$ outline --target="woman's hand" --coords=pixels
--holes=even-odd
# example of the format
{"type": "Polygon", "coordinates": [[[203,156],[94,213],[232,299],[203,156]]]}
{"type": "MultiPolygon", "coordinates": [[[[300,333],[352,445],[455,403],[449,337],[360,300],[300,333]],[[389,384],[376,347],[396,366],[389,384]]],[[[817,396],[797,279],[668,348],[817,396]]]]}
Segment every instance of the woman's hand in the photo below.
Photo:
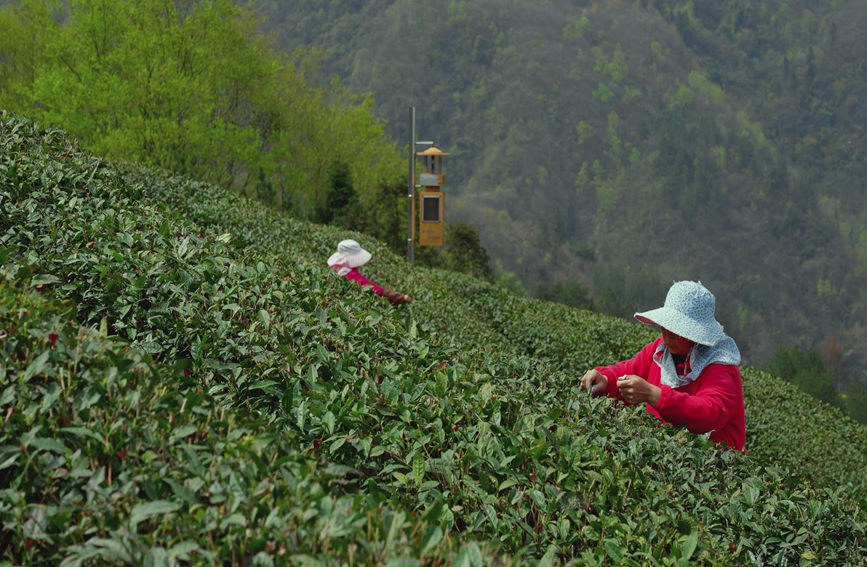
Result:
{"type": "Polygon", "coordinates": [[[409,295],[405,294],[392,290],[384,289],[383,294],[390,302],[391,304],[396,306],[402,304],[411,302],[411,298],[409,295]]]}
{"type": "Polygon", "coordinates": [[[608,384],[608,378],[596,370],[592,369],[585,373],[580,382],[579,388],[587,390],[592,394],[597,396],[606,394],[608,384]]]}
{"type": "Polygon", "coordinates": [[[648,403],[654,406],[659,402],[661,392],[660,388],[651,384],[641,377],[634,375],[627,375],[617,378],[617,386],[624,401],[631,404],[648,403]]]}

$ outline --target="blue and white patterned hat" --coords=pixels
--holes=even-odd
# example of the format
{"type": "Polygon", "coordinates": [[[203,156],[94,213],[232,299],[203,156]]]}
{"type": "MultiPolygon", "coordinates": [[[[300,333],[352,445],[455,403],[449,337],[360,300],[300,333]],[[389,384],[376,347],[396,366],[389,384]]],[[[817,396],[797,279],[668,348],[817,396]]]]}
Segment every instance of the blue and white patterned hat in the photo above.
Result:
{"type": "Polygon", "coordinates": [[[712,346],[726,336],[722,326],[715,318],[715,296],[699,282],[681,281],[673,284],[667,294],[663,307],[648,311],[634,314],[635,318],[642,323],[656,325],[701,345],[712,346]]]}

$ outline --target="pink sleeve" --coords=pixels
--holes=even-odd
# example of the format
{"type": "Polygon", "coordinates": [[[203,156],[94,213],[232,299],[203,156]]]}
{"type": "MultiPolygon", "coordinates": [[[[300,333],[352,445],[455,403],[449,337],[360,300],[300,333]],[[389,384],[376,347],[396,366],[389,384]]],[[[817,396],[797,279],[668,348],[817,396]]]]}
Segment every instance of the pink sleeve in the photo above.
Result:
{"type": "Polygon", "coordinates": [[[661,384],[661,394],[659,403],[654,407],[666,422],[678,425],[685,425],[689,431],[698,434],[706,433],[721,428],[730,421],[733,408],[742,396],[737,365],[713,364],[705,369],[699,378],[701,382],[697,391],[692,394],[676,390],[661,384]]]}
{"type": "Polygon", "coordinates": [[[346,275],[347,279],[355,281],[362,286],[370,286],[375,293],[379,295],[383,295],[383,288],[370,280],[360,273],[357,269],[353,269],[346,275]]]}
{"type": "Polygon", "coordinates": [[[646,379],[649,377],[650,366],[653,362],[652,357],[661,338],[650,343],[644,347],[633,358],[607,366],[597,367],[596,370],[605,375],[608,380],[607,396],[622,399],[617,383],[617,378],[624,375],[636,375],[646,379]]]}

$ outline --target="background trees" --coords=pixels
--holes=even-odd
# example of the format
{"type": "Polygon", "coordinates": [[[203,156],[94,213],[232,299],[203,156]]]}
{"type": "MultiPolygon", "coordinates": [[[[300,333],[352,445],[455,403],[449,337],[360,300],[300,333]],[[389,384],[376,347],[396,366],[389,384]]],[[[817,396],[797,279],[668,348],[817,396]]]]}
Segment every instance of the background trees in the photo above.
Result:
{"type": "Polygon", "coordinates": [[[277,50],[261,32],[253,13],[226,0],[183,2],[148,0],[141,2],[107,2],[83,0],[55,4],[33,0],[25,0],[0,9],[0,19],[9,33],[0,38],[0,104],[47,123],[63,125],[96,153],[151,164],[238,190],[305,217],[313,214],[323,206],[334,162],[344,164],[361,201],[372,201],[379,192],[379,184],[404,168],[396,147],[385,135],[383,122],[372,115],[372,100],[350,93],[335,80],[326,88],[314,88],[308,84],[314,53],[302,51],[290,56],[277,50]]]}
{"type": "Polygon", "coordinates": [[[828,370],[819,352],[814,349],[791,347],[783,347],[777,351],[766,367],[768,372],[783,377],[814,397],[832,405],[840,407],[841,401],[838,397],[834,381],[834,377],[828,370]]]}

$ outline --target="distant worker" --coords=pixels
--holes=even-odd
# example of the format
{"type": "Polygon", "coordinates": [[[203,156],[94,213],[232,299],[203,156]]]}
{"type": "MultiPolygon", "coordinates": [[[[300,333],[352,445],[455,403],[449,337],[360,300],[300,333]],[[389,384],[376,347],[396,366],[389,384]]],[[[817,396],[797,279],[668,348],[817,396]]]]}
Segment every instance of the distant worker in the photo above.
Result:
{"type": "Polygon", "coordinates": [[[699,282],[681,281],[673,284],[667,294],[663,307],[633,315],[639,322],[660,327],[662,336],[647,345],[631,359],[589,370],[581,379],[580,388],[588,390],[595,395],[605,395],[622,400],[630,405],[644,403],[648,413],[668,423],[682,425],[695,434],[709,434],[710,440],[743,451],[745,440],[745,416],[741,377],[739,369],[740,353],[735,341],[724,333],[723,327],[715,318],[715,296],[699,282]]]}
{"type": "Polygon", "coordinates": [[[400,305],[411,301],[410,295],[387,289],[373,282],[360,273],[359,268],[367,263],[372,257],[371,253],[362,248],[356,240],[343,240],[338,244],[337,251],[328,258],[327,263],[338,275],[354,281],[363,286],[369,286],[376,294],[386,297],[392,305],[400,305]]]}

